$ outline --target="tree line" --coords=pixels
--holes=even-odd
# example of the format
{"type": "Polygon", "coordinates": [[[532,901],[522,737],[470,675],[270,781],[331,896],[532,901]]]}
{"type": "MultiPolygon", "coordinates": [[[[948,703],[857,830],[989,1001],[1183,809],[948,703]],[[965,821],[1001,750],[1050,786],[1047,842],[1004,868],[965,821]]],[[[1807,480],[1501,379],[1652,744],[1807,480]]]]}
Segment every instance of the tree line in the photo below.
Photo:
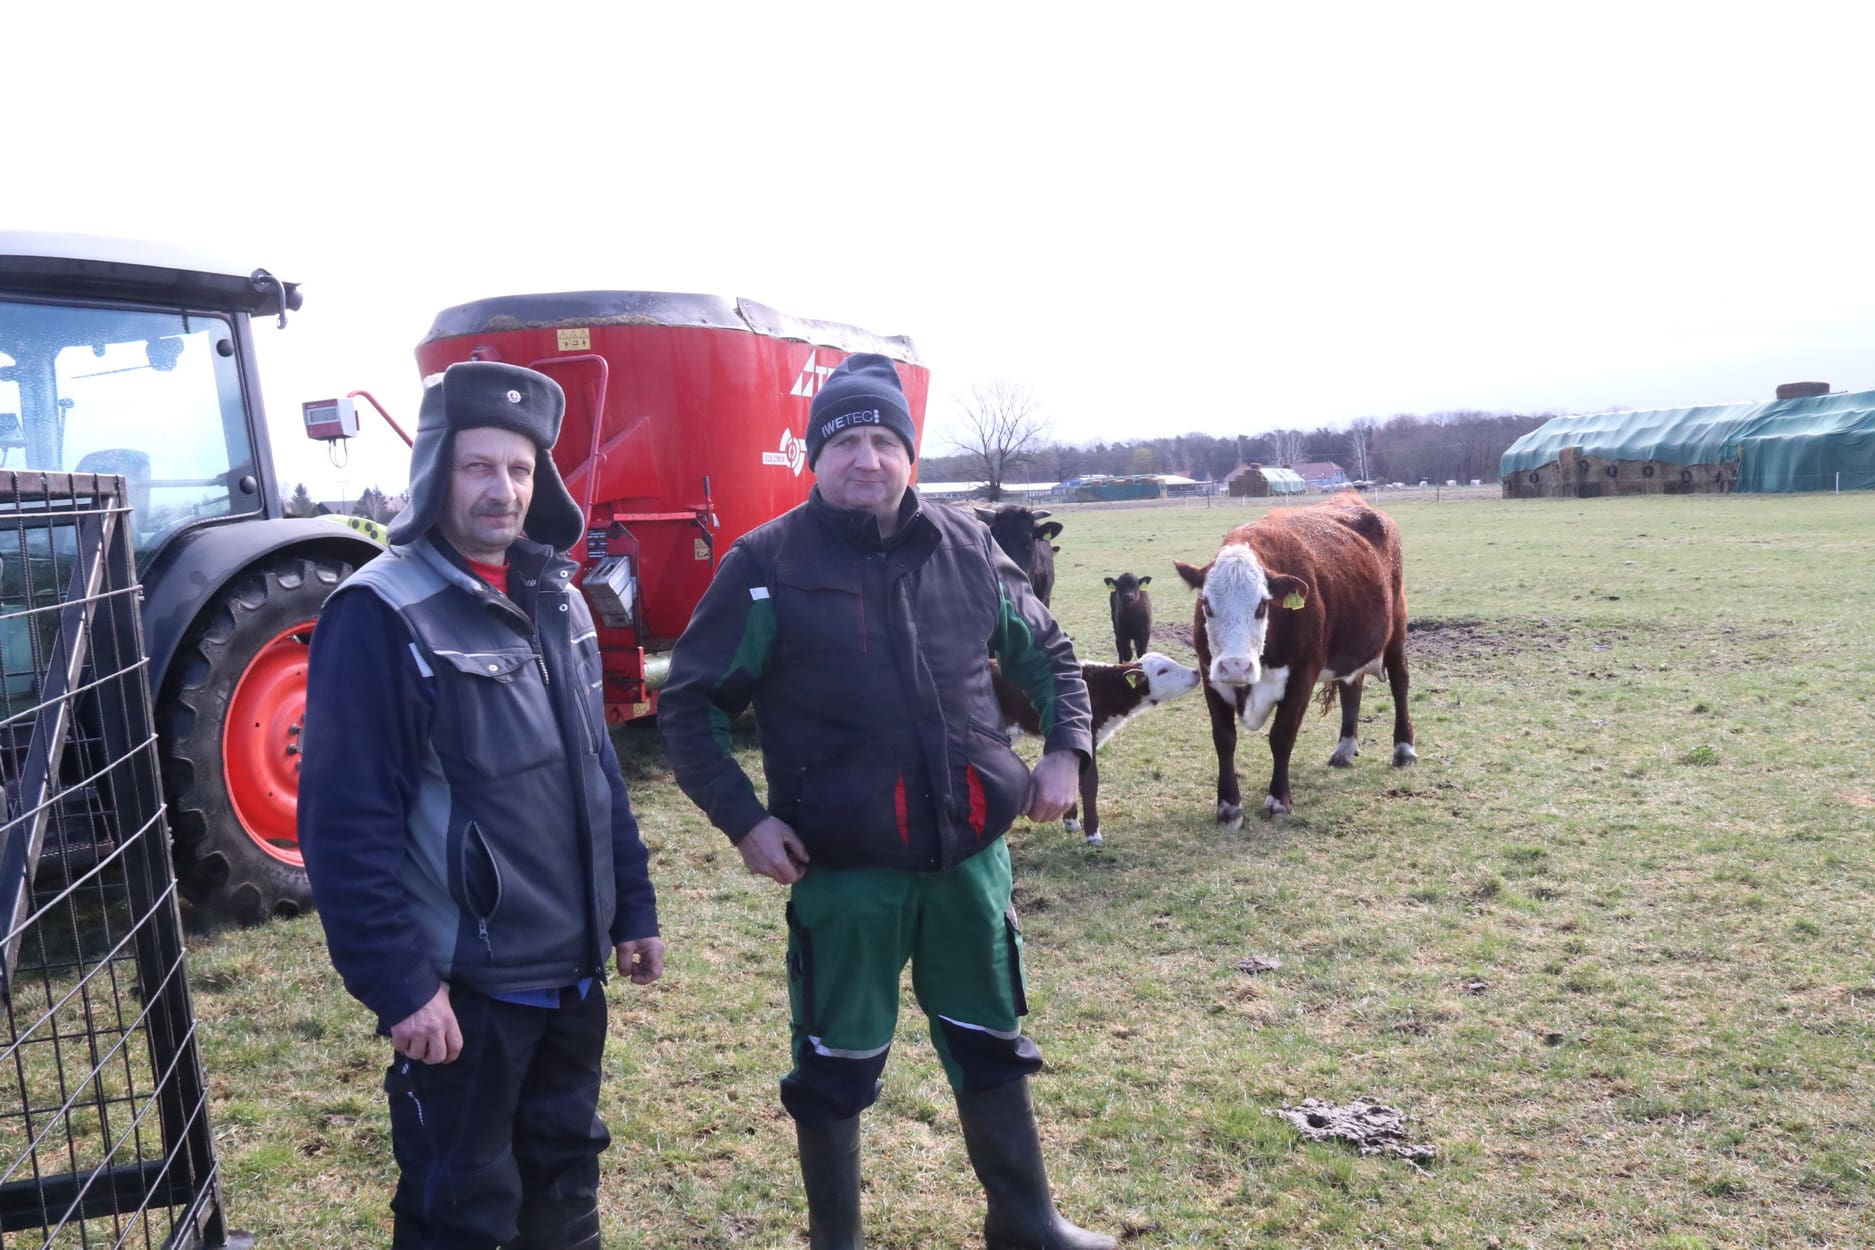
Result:
{"type": "Polygon", "coordinates": [[[1500,456],[1517,438],[1549,420],[1552,414],[1528,415],[1455,410],[1427,415],[1399,414],[1385,419],[1359,418],[1345,428],[1280,429],[1258,434],[1218,435],[1199,433],[1077,445],[1052,442],[1031,425],[1013,430],[1028,436],[1015,445],[998,434],[1010,424],[977,422],[956,439],[953,453],[925,456],[918,476],[927,482],[984,481],[997,485],[1027,481],[1058,482],[1085,475],[1177,474],[1200,480],[1222,481],[1240,464],[1288,465],[1328,461],[1338,464],[1350,479],[1389,482],[1497,481],[1500,456]]]}
{"type": "MultiPolygon", "coordinates": [[[[392,497],[373,485],[362,490],[357,499],[346,504],[344,514],[387,523],[397,514],[392,504],[392,497]]],[[[304,482],[297,484],[283,505],[284,516],[293,517],[310,517],[318,514],[319,504],[311,495],[304,482]]]]}

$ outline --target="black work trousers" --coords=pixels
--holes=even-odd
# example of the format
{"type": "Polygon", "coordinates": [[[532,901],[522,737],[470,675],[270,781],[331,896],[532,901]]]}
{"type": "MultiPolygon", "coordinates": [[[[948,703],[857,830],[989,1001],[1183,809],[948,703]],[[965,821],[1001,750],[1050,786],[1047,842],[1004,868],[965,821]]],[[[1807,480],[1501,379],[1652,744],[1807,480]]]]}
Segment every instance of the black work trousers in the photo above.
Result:
{"type": "Polygon", "coordinates": [[[462,1053],[454,1063],[430,1065],[398,1055],[386,1076],[394,1153],[401,1175],[391,1203],[395,1219],[393,1250],[489,1250],[513,1242],[544,1246],[574,1245],[592,1225],[599,1175],[598,1158],[611,1139],[596,1113],[607,1013],[601,985],[594,981],[584,999],[567,990],[561,1008],[508,1004],[456,986],[449,997],[465,1039],[462,1053]]]}

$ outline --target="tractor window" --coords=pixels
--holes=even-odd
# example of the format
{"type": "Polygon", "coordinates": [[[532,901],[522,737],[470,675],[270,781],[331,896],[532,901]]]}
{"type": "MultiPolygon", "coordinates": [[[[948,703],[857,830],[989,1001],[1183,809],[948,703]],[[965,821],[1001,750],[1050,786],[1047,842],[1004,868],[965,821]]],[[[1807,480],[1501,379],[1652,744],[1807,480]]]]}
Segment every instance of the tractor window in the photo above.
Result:
{"type": "Polygon", "coordinates": [[[238,481],[255,471],[234,347],[234,327],[221,317],[0,301],[0,467],[122,474],[129,485],[138,555],[152,552],[169,532],[193,522],[260,508],[259,494],[239,489],[238,481]]]}

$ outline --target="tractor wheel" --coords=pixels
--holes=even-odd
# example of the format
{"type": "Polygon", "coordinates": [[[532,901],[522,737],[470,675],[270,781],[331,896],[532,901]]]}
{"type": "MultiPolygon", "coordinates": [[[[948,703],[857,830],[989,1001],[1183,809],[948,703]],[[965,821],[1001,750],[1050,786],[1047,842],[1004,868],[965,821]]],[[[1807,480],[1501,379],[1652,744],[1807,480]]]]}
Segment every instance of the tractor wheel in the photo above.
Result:
{"type": "Polygon", "coordinates": [[[304,716],[308,648],[314,623],[327,597],[352,570],[349,564],[284,554],[231,581],[199,614],[173,662],[157,715],[179,886],[190,900],[245,924],[311,910],[311,893],[296,833],[299,745],[304,716]]]}

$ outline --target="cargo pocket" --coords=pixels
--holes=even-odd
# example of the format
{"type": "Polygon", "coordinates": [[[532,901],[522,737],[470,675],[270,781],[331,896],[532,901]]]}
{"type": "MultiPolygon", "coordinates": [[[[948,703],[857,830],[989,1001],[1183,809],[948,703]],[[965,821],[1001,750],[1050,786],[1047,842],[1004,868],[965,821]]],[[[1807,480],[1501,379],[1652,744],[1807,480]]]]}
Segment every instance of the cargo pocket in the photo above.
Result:
{"type": "Polygon", "coordinates": [[[788,902],[785,913],[789,937],[787,956],[787,974],[795,1029],[801,1034],[810,1036],[816,1033],[814,1003],[814,965],[811,933],[798,921],[794,903],[788,902]]]}
{"type": "Polygon", "coordinates": [[[1005,938],[1007,946],[1010,989],[1014,1013],[1018,1017],[1028,1015],[1023,964],[1023,942],[1018,916],[1012,903],[1004,912],[1005,938]]]}

